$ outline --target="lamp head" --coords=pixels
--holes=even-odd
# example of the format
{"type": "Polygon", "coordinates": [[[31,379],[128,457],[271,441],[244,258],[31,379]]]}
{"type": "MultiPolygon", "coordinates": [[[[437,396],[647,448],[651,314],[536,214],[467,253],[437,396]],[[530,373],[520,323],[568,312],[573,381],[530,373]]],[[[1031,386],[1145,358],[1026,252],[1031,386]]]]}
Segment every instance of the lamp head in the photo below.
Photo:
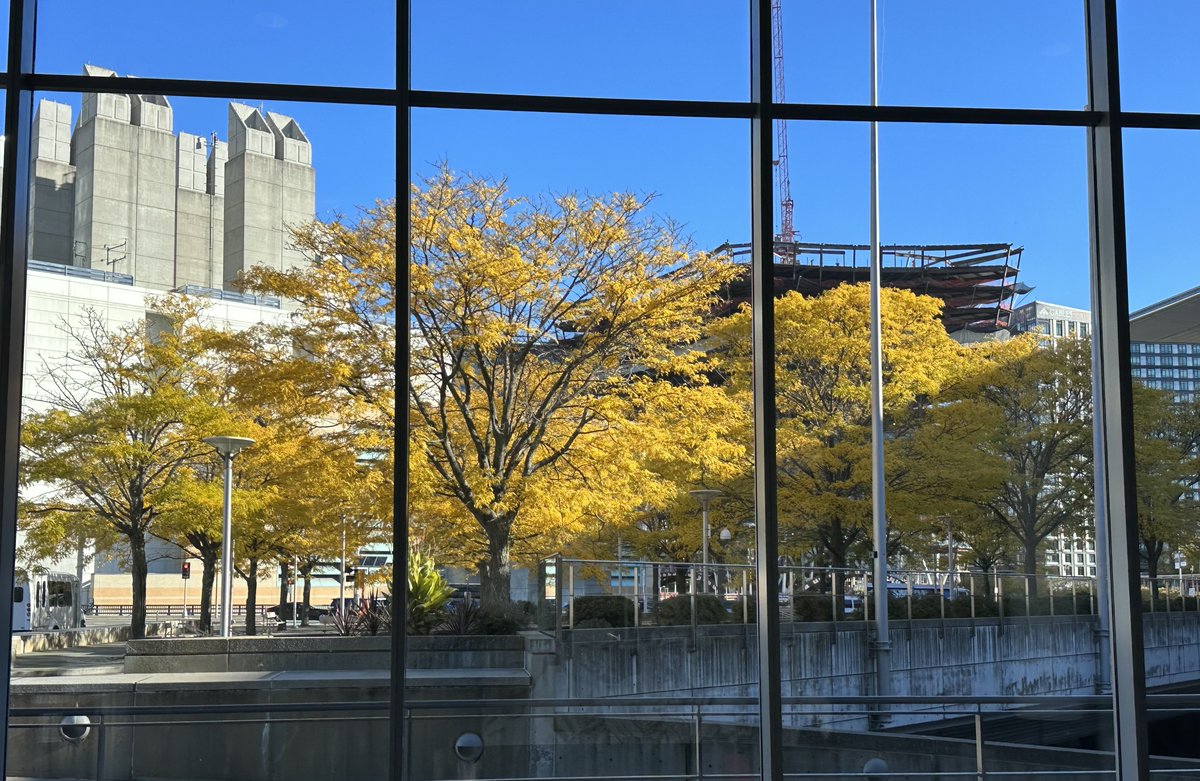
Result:
{"type": "Polygon", "coordinates": [[[249,438],[224,436],[215,436],[205,438],[201,440],[215,448],[218,453],[224,457],[231,457],[235,455],[245,448],[254,444],[255,440],[249,438]]]}
{"type": "Polygon", "coordinates": [[[719,538],[722,543],[727,543],[731,541],[732,537],[732,532],[726,527],[721,530],[719,534],[719,538]]]}
{"type": "Polygon", "coordinates": [[[707,505],[712,500],[722,495],[721,491],[714,489],[697,489],[689,491],[689,494],[703,505],[707,505]]]}

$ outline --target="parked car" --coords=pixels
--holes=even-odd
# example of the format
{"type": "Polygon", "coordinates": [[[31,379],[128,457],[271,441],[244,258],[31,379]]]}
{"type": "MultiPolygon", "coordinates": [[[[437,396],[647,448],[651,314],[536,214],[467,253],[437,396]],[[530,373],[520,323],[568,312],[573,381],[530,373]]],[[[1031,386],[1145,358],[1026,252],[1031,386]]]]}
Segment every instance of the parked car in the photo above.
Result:
{"type": "MultiPolygon", "coordinates": [[[[293,620],[296,614],[294,611],[295,607],[295,603],[288,602],[280,605],[276,605],[266,609],[266,612],[273,615],[277,621],[288,621],[293,620]]],[[[305,604],[300,604],[298,613],[302,619],[307,610],[308,621],[319,621],[328,612],[325,608],[320,608],[305,604]]]]}

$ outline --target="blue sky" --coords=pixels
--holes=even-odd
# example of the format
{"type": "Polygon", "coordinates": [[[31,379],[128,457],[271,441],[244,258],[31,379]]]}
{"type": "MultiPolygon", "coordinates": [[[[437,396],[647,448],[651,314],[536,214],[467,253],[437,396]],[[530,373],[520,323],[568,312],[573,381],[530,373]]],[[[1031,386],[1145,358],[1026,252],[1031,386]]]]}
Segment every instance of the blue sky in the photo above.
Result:
{"type": "MultiPolygon", "coordinates": [[[[748,97],[748,17],[744,0],[607,0],[587,3],[556,0],[413,0],[412,86],[429,89],[635,97],[742,100],[748,97]]],[[[85,61],[144,76],[393,86],[396,72],[395,0],[340,0],[335,15],[326,0],[211,0],[203,4],[42,0],[39,11],[37,68],[44,72],[78,73],[85,61]]],[[[658,193],[653,209],[682,223],[700,248],[748,237],[748,126],[743,121],[599,117],[415,110],[412,157],[418,174],[445,160],[454,168],[506,179],[519,194],[573,191],[658,193]]],[[[1088,305],[1085,135],[1071,128],[884,125],[881,131],[882,232],[886,243],[1014,242],[1027,248],[1021,273],[1038,298],[1079,306],[1088,305]]],[[[880,94],[883,103],[1076,109],[1086,103],[1082,0],[1011,0],[991,4],[955,0],[880,0],[880,94]]],[[[1132,306],[1137,307],[1200,283],[1190,234],[1200,172],[1200,135],[1178,131],[1138,131],[1127,138],[1127,177],[1132,306]]],[[[1161,111],[1200,111],[1200,4],[1190,0],[1126,0],[1118,4],[1125,109],[1161,111]]],[[[790,123],[789,138],[796,231],[807,241],[866,241],[867,127],[842,123],[790,123]]],[[[313,141],[321,216],[396,193],[394,116],[390,109],[268,103],[265,108],[295,116],[313,141]]],[[[868,78],[867,0],[783,0],[787,98],[797,102],[866,103],[868,78]]],[[[177,130],[227,133],[224,101],[173,98],[177,130]]],[[[55,96],[78,107],[77,95],[55,96]]]]}
{"type": "MultiPolygon", "coordinates": [[[[728,0],[673,0],[573,3],[538,0],[486,3],[419,0],[413,4],[413,87],[427,89],[653,98],[744,100],[748,95],[748,20],[745,3],[728,0]]],[[[1085,132],[1072,128],[885,125],[881,130],[881,228],[885,243],[1011,242],[1025,247],[1021,278],[1037,290],[1029,297],[1088,307],[1085,132]]],[[[418,173],[443,160],[457,169],[508,179],[512,190],[525,194],[566,191],[659,193],[654,209],[685,224],[700,248],[748,237],[748,127],[741,121],[594,117],[423,110],[414,112],[412,153],[418,173]]],[[[887,104],[1079,109],[1087,104],[1082,0],[1012,0],[990,4],[953,0],[882,0],[880,7],[880,99],[887,104]]],[[[1127,165],[1132,307],[1136,308],[1200,283],[1189,231],[1200,164],[1200,135],[1162,132],[1130,134],[1127,165]]],[[[867,241],[867,128],[845,123],[789,123],[789,142],[796,231],[807,241],[867,241]]],[[[1200,64],[1200,4],[1185,0],[1130,2],[1119,3],[1125,109],[1200,111],[1200,64]]],[[[867,0],[826,2],[783,0],[787,99],[798,102],[865,103],[869,100],[867,0]]]]}
{"type": "MultiPolygon", "coordinates": [[[[207,0],[198,3],[133,0],[82,2],[75,0],[40,0],[38,13],[36,69],[40,72],[78,74],[85,63],[105,66],[125,76],[310,83],[366,87],[393,87],[396,79],[396,4],[390,0],[337,0],[338,14],[331,13],[328,0],[207,0]]],[[[263,108],[294,117],[311,140],[317,177],[317,212],[323,219],[396,194],[395,110],[389,108],[269,102],[263,108]]],[[[169,97],[174,109],[175,130],[227,138],[227,101],[169,97]]],[[[69,93],[38,95],[72,105],[73,119],[78,115],[79,95],[69,93]]]]}

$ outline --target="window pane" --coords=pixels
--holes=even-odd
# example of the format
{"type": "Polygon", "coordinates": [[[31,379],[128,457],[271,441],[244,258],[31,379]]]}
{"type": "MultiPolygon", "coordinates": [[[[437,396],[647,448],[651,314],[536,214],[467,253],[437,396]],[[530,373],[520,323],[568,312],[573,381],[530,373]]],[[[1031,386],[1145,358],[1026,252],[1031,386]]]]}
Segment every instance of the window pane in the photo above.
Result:
{"type": "MultiPolygon", "coordinates": [[[[1089,696],[1106,689],[1105,638],[1096,632],[1103,586],[1082,567],[1085,553],[1098,553],[1094,520],[1090,341],[1068,335],[1064,323],[1090,320],[1087,154],[1083,129],[889,124],[880,127],[880,234],[884,249],[883,340],[884,467],[889,535],[892,692],[932,698],[893,707],[890,724],[928,739],[982,736],[984,769],[1036,778],[1084,767],[1092,773],[1112,768],[1109,701],[1081,706],[1064,698],[1035,723],[1025,713],[1036,694],[1089,696]],[[956,708],[936,701],[953,693],[969,697],[1011,696],[1012,700],[956,708]],[[1021,747],[993,747],[1000,740],[1021,747]]],[[[911,750],[886,759],[893,772],[928,769],[928,757],[911,750]]],[[[976,768],[976,749],[967,743],[941,769],[970,772],[976,768]]]]}
{"type": "Polygon", "coordinates": [[[560,3],[547,0],[490,3],[419,0],[412,8],[412,84],[415,89],[606,97],[711,100],[745,100],[749,97],[748,3],[725,0],[698,5],[682,0],[606,3],[560,3]]]}
{"type": "Polygon", "coordinates": [[[1149,3],[1117,1],[1117,13],[1119,28],[1120,74],[1123,110],[1130,111],[1175,112],[1196,113],[1200,108],[1200,87],[1190,75],[1200,66],[1200,55],[1193,44],[1200,31],[1200,8],[1187,0],[1165,0],[1149,3]]]}
{"type": "Polygon", "coordinates": [[[44,73],[77,74],[87,64],[129,75],[148,77],[379,87],[396,87],[396,3],[392,0],[351,0],[337,4],[337,12],[320,0],[249,4],[220,0],[201,5],[181,3],[148,4],[134,0],[116,0],[102,4],[76,3],[65,0],[40,0],[37,13],[36,71],[44,73]]]}
{"type": "Polygon", "coordinates": [[[722,245],[748,235],[747,123],[721,120],[614,118],[420,110],[413,112],[412,360],[409,393],[413,463],[408,531],[417,552],[453,589],[448,607],[411,624],[409,648],[408,667],[421,669],[407,689],[412,717],[406,761],[409,778],[648,775],[709,774],[754,774],[757,760],[758,721],[755,698],[752,455],[747,377],[749,322],[735,310],[745,271],[722,245]],[[470,723],[482,756],[472,765],[456,757],[446,719],[469,720],[481,707],[492,715],[470,723]],[[461,670],[490,648],[487,685],[463,687],[461,670]],[[542,710],[489,706],[489,699],[532,696],[554,702],[542,710]],[[471,701],[446,710],[445,697],[471,701]]]}
{"type": "MultiPolygon", "coordinates": [[[[1083,4],[1024,0],[995,4],[961,3],[950,0],[916,3],[884,0],[878,5],[879,99],[882,104],[984,107],[1081,109],[1086,102],[1086,85],[1083,4]]],[[[785,0],[782,5],[785,47],[787,97],[790,102],[868,103],[870,98],[870,12],[868,3],[823,3],[806,0],[785,0]]]]}
{"type": "Polygon", "coordinates": [[[195,778],[265,778],[267,772],[305,778],[385,778],[387,766],[385,713],[390,699],[388,640],[362,636],[386,624],[391,547],[395,229],[395,113],[391,109],[274,102],[261,105],[149,95],[37,95],[32,144],[19,527],[7,777],[195,778]],[[232,463],[231,535],[222,530],[223,492],[222,437],[244,440],[232,463]],[[135,711],[114,717],[106,707],[176,707],[166,718],[135,711]],[[354,608],[329,616],[340,595],[354,608]],[[213,719],[213,707],[245,708],[213,719]],[[84,723],[60,732],[63,718],[84,723]],[[228,544],[233,567],[221,564],[228,544]]]}
{"type": "MultiPolygon", "coordinates": [[[[1172,651],[1189,642],[1200,614],[1196,510],[1198,497],[1194,478],[1196,422],[1200,408],[1200,386],[1191,355],[1200,347],[1200,321],[1194,265],[1187,262],[1195,223],[1188,208],[1197,202],[1196,176],[1200,174],[1200,139],[1192,132],[1161,130],[1130,130],[1123,134],[1131,348],[1130,361],[1133,374],[1133,426],[1144,643],[1147,690],[1165,687],[1166,678],[1178,665],[1172,651]],[[1170,636],[1181,629],[1186,633],[1182,641],[1170,636]]],[[[1151,766],[1166,767],[1167,757],[1199,758],[1197,747],[1174,738],[1196,718],[1195,703],[1161,695],[1148,710],[1151,766]]]]}

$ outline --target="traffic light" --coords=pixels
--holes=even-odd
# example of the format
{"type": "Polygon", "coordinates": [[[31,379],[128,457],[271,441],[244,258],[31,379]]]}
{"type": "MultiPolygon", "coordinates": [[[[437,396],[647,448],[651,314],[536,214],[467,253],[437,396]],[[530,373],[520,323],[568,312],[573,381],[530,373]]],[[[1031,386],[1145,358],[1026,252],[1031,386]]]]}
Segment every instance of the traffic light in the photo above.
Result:
{"type": "Polygon", "coordinates": [[[185,580],[190,578],[190,561],[183,561],[181,569],[181,578],[185,580]]]}

